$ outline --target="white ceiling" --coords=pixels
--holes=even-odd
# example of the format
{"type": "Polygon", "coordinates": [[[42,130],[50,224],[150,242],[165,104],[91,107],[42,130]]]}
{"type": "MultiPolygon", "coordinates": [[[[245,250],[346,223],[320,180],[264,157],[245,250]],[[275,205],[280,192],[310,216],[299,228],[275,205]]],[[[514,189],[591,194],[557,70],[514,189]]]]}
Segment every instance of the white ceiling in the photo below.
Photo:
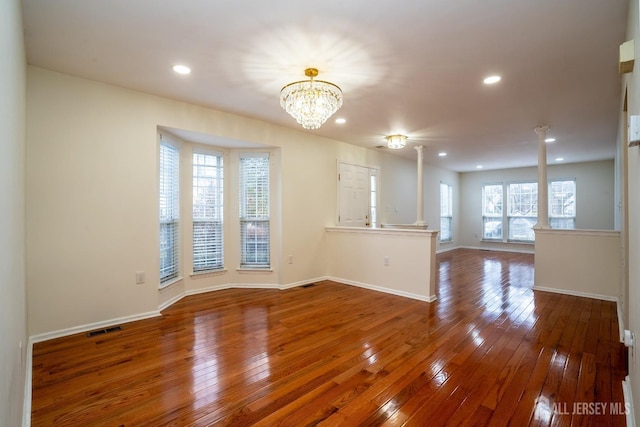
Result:
{"type": "Polygon", "coordinates": [[[334,117],[344,117],[348,123],[337,126],[331,117],[315,134],[371,148],[385,144],[383,136],[404,131],[409,137],[409,147],[392,153],[416,159],[412,145],[426,145],[425,162],[457,171],[472,171],[480,163],[485,170],[536,165],[538,140],[533,127],[546,124],[557,141],[548,147],[549,162],[562,155],[567,163],[614,158],[621,88],[618,61],[619,46],[624,40],[628,0],[327,0],[316,2],[277,0],[23,0],[23,9],[27,58],[32,65],[255,118],[288,127],[302,129],[279,105],[279,90],[287,83],[304,79],[304,68],[319,68],[319,79],[331,81],[343,89],[344,105],[334,117]],[[177,62],[192,67],[190,76],[177,76],[171,69],[177,62]],[[495,86],[482,85],[483,77],[499,73],[503,80],[495,86]],[[443,158],[436,156],[441,149],[449,154],[443,158]]]}

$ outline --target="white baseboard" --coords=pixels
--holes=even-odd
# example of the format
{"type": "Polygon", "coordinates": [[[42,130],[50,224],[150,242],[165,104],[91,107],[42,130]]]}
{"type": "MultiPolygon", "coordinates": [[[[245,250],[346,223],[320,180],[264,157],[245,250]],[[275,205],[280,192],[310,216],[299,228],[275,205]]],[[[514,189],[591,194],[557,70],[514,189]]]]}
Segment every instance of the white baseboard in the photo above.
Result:
{"type": "Polygon", "coordinates": [[[630,377],[627,375],[622,383],[623,393],[625,403],[626,417],[626,421],[627,427],[636,427],[632,394],[632,389],[630,381],[630,377]]]}
{"type": "Polygon", "coordinates": [[[79,333],[87,332],[92,330],[104,328],[124,323],[161,316],[159,311],[152,311],[150,312],[127,316],[107,320],[60,330],[34,335],[29,338],[30,342],[36,343],[62,337],[79,333]]]}
{"type": "Polygon", "coordinates": [[[561,294],[589,298],[602,300],[614,302],[619,302],[617,297],[598,294],[587,293],[583,292],[556,288],[540,286],[535,285],[532,289],[535,291],[540,291],[561,294]]]}
{"type": "MultiPolygon", "coordinates": [[[[522,249],[516,249],[500,247],[488,246],[460,246],[459,249],[481,250],[484,251],[508,252],[517,253],[534,254],[535,252],[533,248],[524,250],[522,249]]],[[[508,243],[511,245],[522,245],[527,246],[525,245],[533,246],[528,244],[514,243],[508,243]]]]}
{"type": "Polygon", "coordinates": [[[624,342],[624,331],[626,328],[621,307],[622,303],[620,299],[618,299],[616,304],[617,308],[617,312],[619,331],[620,342],[624,342]]]}
{"type": "Polygon", "coordinates": [[[449,247],[445,247],[441,246],[444,244],[440,244],[442,245],[436,250],[436,254],[446,253],[447,252],[459,249],[462,249],[462,247],[457,246],[449,247]]]}
{"type": "Polygon", "coordinates": [[[345,279],[334,277],[328,277],[327,279],[333,281],[366,289],[375,291],[418,300],[431,303],[437,300],[437,295],[426,296],[392,289],[388,288],[345,279]]]}

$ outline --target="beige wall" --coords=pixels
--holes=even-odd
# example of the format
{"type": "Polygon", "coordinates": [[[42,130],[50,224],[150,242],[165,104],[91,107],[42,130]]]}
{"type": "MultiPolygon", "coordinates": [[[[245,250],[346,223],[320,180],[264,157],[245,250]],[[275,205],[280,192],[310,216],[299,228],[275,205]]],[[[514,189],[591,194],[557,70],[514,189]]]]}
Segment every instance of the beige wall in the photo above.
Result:
{"type": "Polygon", "coordinates": [[[0,1],[0,50],[2,57],[0,64],[0,136],[0,359],[0,426],[10,427],[21,425],[25,377],[25,352],[27,341],[25,287],[24,186],[25,104],[26,65],[24,50],[20,4],[19,0],[0,1]]]}
{"type": "MultiPolygon", "coordinates": [[[[548,166],[548,179],[576,178],[577,203],[576,208],[576,229],[612,230],[614,226],[614,187],[615,183],[614,160],[602,161],[548,166]]],[[[515,182],[529,180],[537,181],[537,167],[465,173],[461,174],[460,182],[461,190],[461,208],[464,213],[461,217],[459,245],[467,247],[477,247],[523,251],[533,251],[533,245],[486,242],[481,242],[482,232],[482,184],[515,182]]]]}
{"type": "Polygon", "coordinates": [[[365,229],[336,227],[327,229],[328,255],[327,275],[333,279],[341,282],[429,302],[436,301],[435,243],[437,233],[423,230],[365,229]]]}
{"type": "Polygon", "coordinates": [[[620,247],[621,243],[620,232],[616,231],[590,230],[553,230],[537,229],[535,233],[535,284],[534,289],[616,301],[618,297],[620,277],[620,247]]]}
{"type": "MultiPolygon", "coordinates": [[[[159,307],[184,293],[213,288],[222,284],[276,284],[287,286],[326,276],[326,254],[325,226],[335,225],[337,206],[337,162],[341,161],[381,168],[380,217],[383,222],[415,221],[416,162],[399,158],[381,150],[368,149],[209,109],[82,79],[34,67],[28,67],[27,212],[29,334],[36,335],[119,319],[155,315],[159,307]],[[226,274],[196,278],[188,278],[187,260],[183,254],[185,279],[177,286],[158,291],[158,253],[157,190],[158,126],[192,131],[228,139],[273,147],[280,174],[274,188],[280,206],[274,206],[279,236],[272,254],[274,269],[270,274],[238,274],[230,263],[226,274]],[[146,284],[135,285],[135,271],[146,271],[146,284]],[[293,264],[282,261],[293,255],[293,264]],[[384,206],[397,206],[397,212],[384,206]]],[[[431,198],[438,197],[438,182],[444,178],[457,186],[457,174],[427,167],[424,179],[436,182],[425,186],[425,192],[436,191],[435,195],[425,197],[425,218],[437,223],[439,205],[431,198]]],[[[188,152],[192,147],[192,142],[183,141],[188,152]]]]}

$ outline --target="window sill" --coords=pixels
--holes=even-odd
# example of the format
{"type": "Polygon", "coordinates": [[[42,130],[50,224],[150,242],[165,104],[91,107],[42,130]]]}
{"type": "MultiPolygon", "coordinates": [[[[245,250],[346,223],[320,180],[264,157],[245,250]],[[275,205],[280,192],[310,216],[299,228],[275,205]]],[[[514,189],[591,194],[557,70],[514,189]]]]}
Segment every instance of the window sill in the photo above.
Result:
{"type": "Polygon", "coordinates": [[[500,240],[486,239],[482,239],[481,242],[484,243],[508,244],[525,245],[534,245],[535,243],[536,242],[518,241],[508,241],[500,240]]]}
{"type": "Polygon", "coordinates": [[[243,267],[236,269],[236,271],[241,274],[268,274],[273,272],[273,270],[271,267],[261,268],[255,268],[243,267]]]}
{"type": "Polygon", "coordinates": [[[208,270],[204,271],[194,272],[190,274],[190,278],[195,279],[205,278],[213,276],[223,275],[223,274],[227,273],[227,269],[222,268],[224,269],[208,270]]]}
{"type": "Polygon", "coordinates": [[[168,288],[182,281],[184,277],[180,276],[176,278],[167,282],[159,284],[158,288],[159,290],[163,290],[168,288]]]}

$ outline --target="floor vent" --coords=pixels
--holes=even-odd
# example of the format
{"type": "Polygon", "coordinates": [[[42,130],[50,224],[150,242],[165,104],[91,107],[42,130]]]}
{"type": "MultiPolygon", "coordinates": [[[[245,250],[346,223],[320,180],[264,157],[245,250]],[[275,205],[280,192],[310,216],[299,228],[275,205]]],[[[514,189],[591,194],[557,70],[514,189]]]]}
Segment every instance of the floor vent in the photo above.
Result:
{"type": "Polygon", "coordinates": [[[312,287],[316,285],[316,283],[310,283],[308,284],[302,285],[302,288],[307,288],[312,287]]]}
{"type": "Polygon", "coordinates": [[[87,332],[87,337],[92,337],[109,333],[112,332],[119,331],[123,330],[121,326],[113,326],[111,327],[87,332]]]}

